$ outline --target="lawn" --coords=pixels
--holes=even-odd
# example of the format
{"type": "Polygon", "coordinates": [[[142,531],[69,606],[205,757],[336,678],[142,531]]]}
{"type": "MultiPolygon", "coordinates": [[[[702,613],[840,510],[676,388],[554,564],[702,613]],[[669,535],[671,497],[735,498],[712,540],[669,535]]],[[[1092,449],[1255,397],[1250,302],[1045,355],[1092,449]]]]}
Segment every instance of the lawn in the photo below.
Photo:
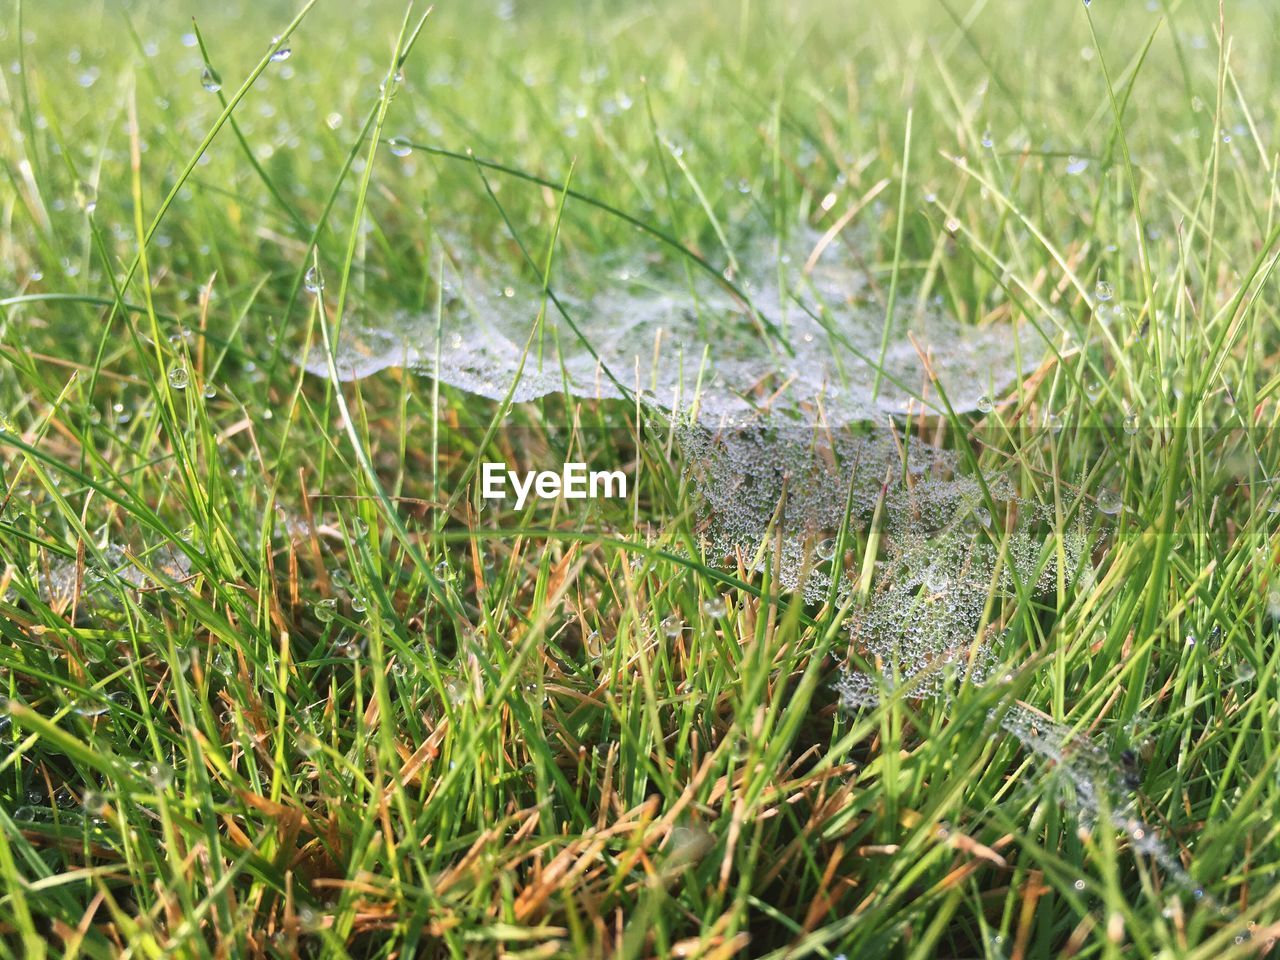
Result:
{"type": "Polygon", "coordinates": [[[1280,582],[1280,313],[1272,271],[1280,254],[1280,11],[1262,0],[899,0],[400,3],[384,0],[181,3],[133,0],[0,0],[0,957],[1213,957],[1266,955],[1280,936],[1280,582]]]}

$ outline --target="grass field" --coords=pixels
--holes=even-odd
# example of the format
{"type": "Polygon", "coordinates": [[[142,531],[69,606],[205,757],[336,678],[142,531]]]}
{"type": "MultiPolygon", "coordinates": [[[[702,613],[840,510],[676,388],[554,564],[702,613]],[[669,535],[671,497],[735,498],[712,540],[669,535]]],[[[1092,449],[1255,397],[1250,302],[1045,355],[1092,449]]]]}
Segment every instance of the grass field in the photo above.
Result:
{"type": "MultiPolygon", "coordinates": [[[[1280,715],[1277,711],[1280,321],[1272,269],[1280,252],[1280,10],[1262,0],[1053,0],[441,3],[433,12],[384,0],[178,4],[149,0],[0,0],[0,957],[1226,957],[1269,953],[1280,930],[1280,715]],[[748,244],[757,272],[827,232],[856,262],[867,299],[883,314],[943,313],[970,327],[1033,322],[1050,346],[978,408],[898,418],[894,430],[960,455],[969,474],[999,474],[1042,513],[1035,529],[1050,559],[1085,527],[1084,569],[1040,591],[991,592],[971,635],[994,637],[995,680],[949,675],[943,695],[924,696],[869,659],[849,630],[886,546],[872,528],[842,526],[833,565],[867,589],[819,602],[777,580],[770,557],[730,563],[705,547],[708,516],[679,438],[630,399],[499,401],[392,365],[358,381],[334,377],[342,326],[397,316],[444,323],[447,270],[478,277],[533,330],[551,301],[662,252],[675,278],[709,271],[749,290],[748,244]],[[492,505],[478,495],[482,461],[555,468],[568,456],[625,469],[634,485],[627,500],[492,505]],[[842,703],[839,682],[849,667],[884,675],[878,702],[842,703]]],[[[1007,547],[1014,520],[978,535],[1007,547]]]]}

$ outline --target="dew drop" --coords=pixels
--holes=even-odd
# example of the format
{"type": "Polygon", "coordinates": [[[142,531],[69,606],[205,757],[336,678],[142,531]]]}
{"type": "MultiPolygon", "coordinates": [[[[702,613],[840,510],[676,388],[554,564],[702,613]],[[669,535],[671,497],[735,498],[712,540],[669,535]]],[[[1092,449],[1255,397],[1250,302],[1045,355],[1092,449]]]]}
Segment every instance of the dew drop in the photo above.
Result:
{"type": "Polygon", "coordinates": [[[1077,176],[1083,173],[1088,169],[1089,163],[1087,159],[1071,156],[1067,160],[1066,171],[1067,175],[1077,176]]]}
{"type": "Polygon", "coordinates": [[[201,85],[207,92],[218,92],[222,86],[220,77],[217,72],[207,65],[201,75],[201,85]]]}
{"type": "Polygon", "coordinates": [[[985,414],[992,412],[994,405],[991,395],[983,394],[977,399],[976,404],[978,411],[985,414]]]}
{"type": "Polygon", "coordinates": [[[91,215],[95,212],[97,203],[96,192],[91,184],[84,182],[79,182],[76,188],[76,198],[78,203],[87,214],[91,215]]]}
{"type": "Polygon", "coordinates": [[[291,48],[286,47],[275,51],[271,55],[270,60],[273,62],[282,62],[288,60],[291,56],[292,52],[291,48]]]}
{"type": "Polygon", "coordinates": [[[1114,295],[1114,290],[1113,286],[1109,281],[1103,280],[1098,280],[1095,290],[1095,294],[1098,301],[1103,302],[1110,301],[1114,295]]]}
{"type": "Polygon", "coordinates": [[[702,607],[704,613],[713,619],[725,616],[727,608],[723,597],[714,597],[704,601],[702,607]]]}
{"type": "Polygon", "coordinates": [[[337,611],[337,600],[334,598],[326,598],[316,603],[314,607],[314,612],[317,619],[322,623],[330,623],[335,619],[337,611]]]}
{"type": "Polygon", "coordinates": [[[1097,507],[1100,512],[1107,515],[1114,515],[1120,512],[1122,504],[1122,499],[1118,491],[1110,489],[1104,489],[1097,494],[1097,507]]]}
{"type": "Polygon", "coordinates": [[[167,376],[168,381],[171,387],[177,390],[183,390],[189,385],[190,379],[190,375],[188,370],[184,364],[176,364],[169,369],[167,376]]]}
{"type": "Polygon", "coordinates": [[[158,761],[148,765],[146,771],[147,780],[157,792],[162,792],[167,789],[173,784],[175,777],[175,771],[167,764],[158,761]]]}
{"type": "Polygon", "coordinates": [[[317,294],[324,289],[324,281],[322,275],[316,266],[312,266],[306,272],[304,276],[304,289],[311,294],[317,294]]]}
{"type": "Polygon", "coordinates": [[[661,627],[665,636],[671,639],[679,637],[683,629],[683,622],[677,615],[671,615],[661,620],[661,627]]]}
{"type": "Polygon", "coordinates": [[[1125,433],[1130,436],[1134,436],[1138,433],[1140,422],[1137,415],[1130,413],[1124,418],[1122,426],[1125,433]]]}
{"type": "Polygon", "coordinates": [[[393,137],[388,142],[389,149],[394,156],[403,158],[409,156],[412,152],[413,148],[411,143],[406,138],[400,137],[393,137]]]}
{"type": "Polygon", "coordinates": [[[451,677],[443,682],[445,696],[452,705],[459,705],[465,701],[467,694],[467,689],[465,685],[456,678],[451,677]]]}

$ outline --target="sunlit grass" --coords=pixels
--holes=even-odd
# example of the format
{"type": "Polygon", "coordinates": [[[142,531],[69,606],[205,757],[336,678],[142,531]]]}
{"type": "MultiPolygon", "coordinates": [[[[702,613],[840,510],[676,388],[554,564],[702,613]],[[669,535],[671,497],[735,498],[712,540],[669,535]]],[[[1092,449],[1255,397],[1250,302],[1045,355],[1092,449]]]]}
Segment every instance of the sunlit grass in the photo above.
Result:
{"type": "MultiPolygon", "coordinates": [[[[0,506],[0,955],[667,956],[1218,956],[1256,951],[1275,936],[1279,736],[1276,726],[1275,446],[1276,14],[1264,4],[1200,2],[958,6],[948,2],[444,7],[320,1],[311,8],[249,5],[188,21],[164,3],[19,3],[0,21],[0,506]],[[1083,582],[993,599],[983,625],[1000,629],[1001,682],[842,712],[834,685],[850,658],[846,607],[805,603],[762,572],[704,555],[696,499],[673,436],[628,402],[490,402],[395,369],[352,384],[303,372],[301,355],[326,363],[343,323],[406,311],[433,321],[446,307],[440,276],[497,263],[545,293],[568,263],[576,275],[651,258],[736,285],[734,245],[826,231],[839,221],[871,288],[899,316],[939,307],[970,324],[1033,322],[1053,347],[975,413],[916,419],[900,431],[962,452],[965,470],[1005,474],[1023,498],[1047,506],[1046,550],[1057,550],[1089,505],[1110,519],[1083,582]],[[1098,741],[1181,875],[1120,830],[1081,823],[1066,763],[1046,763],[999,724],[1014,700],[1098,741]],[[635,497],[576,508],[479,509],[478,464],[536,454],[555,466],[569,454],[634,466],[635,497]]],[[[846,529],[851,557],[876,559],[866,532],[846,529]]]]}

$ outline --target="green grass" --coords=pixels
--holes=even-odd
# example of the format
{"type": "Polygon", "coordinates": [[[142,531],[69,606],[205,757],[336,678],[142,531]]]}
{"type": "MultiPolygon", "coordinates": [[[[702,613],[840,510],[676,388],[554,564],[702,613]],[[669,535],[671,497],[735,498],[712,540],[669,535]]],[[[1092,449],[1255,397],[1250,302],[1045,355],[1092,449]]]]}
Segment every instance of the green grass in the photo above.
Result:
{"type": "Polygon", "coordinates": [[[281,956],[1228,956],[1266,949],[1280,924],[1280,739],[1276,639],[1277,309],[1277,14],[1264,2],[1208,0],[1031,4],[942,0],[530,5],[443,4],[428,17],[385,0],[236,4],[191,23],[173,3],[8,2],[0,13],[0,782],[0,956],[281,956]],[[440,249],[456,264],[501,264],[545,290],[569,263],[581,274],[659,249],[682,271],[724,270],[741,241],[822,231],[855,207],[844,236],[889,309],[907,316],[933,301],[972,324],[1028,319],[1049,333],[1055,349],[988,417],[946,415],[905,427],[1011,476],[1023,496],[1060,508],[1044,533],[1052,547],[1071,532],[1075,503],[1122,490],[1126,520],[1100,542],[1090,583],[992,601],[1010,683],[958,686],[946,701],[894,696],[875,709],[841,711],[833,686],[850,657],[843,610],[812,604],[700,553],[697,503],[672,440],[624,402],[497,404],[394,370],[342,387],[300,371],[351,318],[442,310],[440,249]],[[1014,699],[1140,758],[1138,807],[1204,898],[1106,824],[1083,830],[1057,768],[1028,752],[996,722],[1014,699]],[[476,466],[487,458],[555,463],[576,447],[588,462],[634,461],[638,492],[629,503],[477,511],[476,466]],[[1099,279],[1112,284],[1117,311],[1095,311],[1099,279]],[[319,298],[303,286],[313,265],[327,281],[319,298]],[[222,88],[201,88],[206,60],[222,88]]]}

